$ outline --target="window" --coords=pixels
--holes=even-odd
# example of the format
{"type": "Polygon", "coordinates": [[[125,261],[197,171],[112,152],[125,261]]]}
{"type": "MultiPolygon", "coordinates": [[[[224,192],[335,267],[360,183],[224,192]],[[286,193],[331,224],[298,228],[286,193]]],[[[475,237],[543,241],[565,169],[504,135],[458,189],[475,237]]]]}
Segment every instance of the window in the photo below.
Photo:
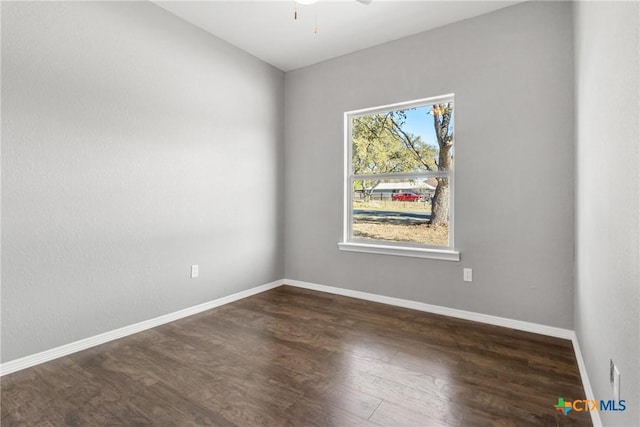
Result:
{"type": "Polygon", "coordinates": [[[459,261],[459,253],[454,250],[453,198],[454,194],[454,95],[438,97],[345,113],[345,193],[344,238],[339,247],[343,250],[423,257],[459,261]]]}

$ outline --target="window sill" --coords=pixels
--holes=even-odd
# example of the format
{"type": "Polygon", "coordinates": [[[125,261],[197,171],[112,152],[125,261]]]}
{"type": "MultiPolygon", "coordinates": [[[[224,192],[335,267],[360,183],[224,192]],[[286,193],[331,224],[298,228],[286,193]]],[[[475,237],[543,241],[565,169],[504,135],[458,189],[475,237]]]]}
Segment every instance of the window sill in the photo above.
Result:
{"type": "Polygon", "coordinates": [[[362,243],[346,242],[342,242],[337,244],[340,250],[347,251],[369,253],[388,255],[413,257],[452,261],[460,261],[460,252],[451,250],[429,249],[403,246],[393,246],[362,243]]]}

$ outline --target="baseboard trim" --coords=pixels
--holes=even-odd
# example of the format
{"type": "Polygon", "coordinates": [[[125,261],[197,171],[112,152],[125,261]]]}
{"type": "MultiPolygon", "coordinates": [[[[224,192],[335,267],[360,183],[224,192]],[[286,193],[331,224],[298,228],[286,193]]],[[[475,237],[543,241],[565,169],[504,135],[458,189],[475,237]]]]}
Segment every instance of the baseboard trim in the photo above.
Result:
{"type": "Polygon", "coordinates": [[[329,286],[296,280],[284,279],[283,284],[301,288],[313,290],[371,301],[436,314],[498,326],[565,339],[572,340],[575,335],[574,331],[555,327],[484,314],[413,301],[364,292],[329,286]]]}
{"type": "MultiPolygon", "coordinates": [[[[571,340],[585,394],[587,400],[596,400],[590,382],[576,333],[572,330],[554,327],[473,312],[434,305],[369,293],[296,280],[284,279],[283,284],[295,287],[313,290],[402,307],[430,313],[442,315],[494,325],[554,337],[571,340]]],[[[602,427],[603,425],[598,411],[590,411],[593,427],[602,427]]]]}
{"type": "MultiPolygon", "coordinates": [[[[0,377],[102,344],[140,332],[205,311],[285,285],[350,297],[447,316],[565,339],[572,341],[581,378],[587,399],[595,400],[576,334],[571,330],[559,328],[511,319],[402,299],[364,292],[290,279],[283,279],[259,286],[214,300],[161,316],[74,342],[48,350],[0,364],[0,377]]],[[[594,427],[602,426],[598,411],[590,411],[594,427]]]]}
{"type": "MultiPolygon", "coordinates": [[[[572,330],[554,327],[467,311],[434,305],[369,293],[290,279],[284,279],[283,284],[295,287],[319,291],[406,308],[473,321],[554,337],[571,340],[573,347],[586,398],[590,400],[595,400],[576,333],[572,330]]],[[[593,427],[602,427],[603,425],[598,411],[590,411],[593,427]]]]}
{"type": "MultiPolygon", "coordinates": [[[[587,400],[596,400],[589,379],[577,336],[573,331],[571,340],[572,342],[578,366],[581,379],[587,400]]],[[[598,411],[594,411],[590,411],[592,422],[594,427],[602,427],[603,425],[598,411]]]]}
{"type": "Polygon", "coordinates": [[[284,283],[281,279],[273,282],[259,286],[201,304],[117,329],[60,346],[55,348],[0,364],[0,376],[2,376],[74,353],[121,338],[159,326],[174,321],[205,311],[278,287],[284,283]]]}

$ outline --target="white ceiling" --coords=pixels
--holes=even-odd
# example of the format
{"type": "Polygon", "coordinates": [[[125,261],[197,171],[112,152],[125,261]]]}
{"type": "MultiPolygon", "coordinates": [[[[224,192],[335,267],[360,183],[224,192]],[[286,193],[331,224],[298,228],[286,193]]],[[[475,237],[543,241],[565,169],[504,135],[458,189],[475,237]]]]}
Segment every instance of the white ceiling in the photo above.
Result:
{"type": "Polygon", "coordinates": [[[342,55],[503,8],[523,1],[463,1],[455,0],[439,1],[427,0],[419,1],[375,0],[369,5],[363,5],[354,0],[322,0],[311,6],[297,5],[298,19],[294,20],[294,0],[274,1],[260,1],[209,1],[154,1],[161,7],[274,66],[284,71],[296,69],[342,55]],[[318,33],[314,34],[314,20],[317,16],[318,33]]]}

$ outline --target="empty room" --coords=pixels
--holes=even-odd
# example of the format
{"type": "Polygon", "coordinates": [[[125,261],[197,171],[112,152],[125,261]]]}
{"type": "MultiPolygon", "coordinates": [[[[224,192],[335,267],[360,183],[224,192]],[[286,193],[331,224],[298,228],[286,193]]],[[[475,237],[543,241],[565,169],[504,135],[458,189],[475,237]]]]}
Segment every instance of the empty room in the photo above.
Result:
{"type": "Polygon", "coordinates": [[[1,294],[1,426],[640,426],[640,1],[401,1],[379,0],[193,1],[1,1],[1,294]]]}

